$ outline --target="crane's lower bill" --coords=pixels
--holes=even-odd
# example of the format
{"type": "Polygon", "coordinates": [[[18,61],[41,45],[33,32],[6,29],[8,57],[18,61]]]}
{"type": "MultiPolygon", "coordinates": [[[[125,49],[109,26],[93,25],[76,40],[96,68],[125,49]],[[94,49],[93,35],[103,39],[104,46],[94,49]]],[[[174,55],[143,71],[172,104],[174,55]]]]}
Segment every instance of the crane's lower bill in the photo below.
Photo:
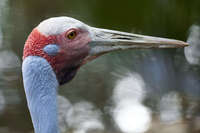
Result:
{"type": "Polygon", "coordinates": [[[114,51],[120,50],[135,49],[140,49],[159,48],[180,48],[190,45],[187,43],[182,41],[171,39],[162,38],[158,37],[147,36],[129,33],[111,30],[97,28],[93,28],[92,26],[90,33],[92,40],[89,44],[90,48],[90,52],[88,57],[85,60],[84,64],[89,61],[92,60],[101,55],[107,53],[114,51]]]}

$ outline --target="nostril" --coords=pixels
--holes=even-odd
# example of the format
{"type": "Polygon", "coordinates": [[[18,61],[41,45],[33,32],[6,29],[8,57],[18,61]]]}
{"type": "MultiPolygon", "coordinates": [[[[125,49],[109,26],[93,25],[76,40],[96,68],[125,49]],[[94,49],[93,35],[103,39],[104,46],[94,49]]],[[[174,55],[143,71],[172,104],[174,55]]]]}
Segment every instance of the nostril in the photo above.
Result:
{"type": "Polygon", "coordinates": [[[131,38],[125,37],[114,37],[111,39],[115,39],[126,40],[133,40],[131,38]]]}
{"type": "Polygon", "coordinates": [[[56,56],[60,49],[60,47],[56,44],[49,44],[47,45],[43,48],[44,52],[48,54],[50,56],[56,56]]]}

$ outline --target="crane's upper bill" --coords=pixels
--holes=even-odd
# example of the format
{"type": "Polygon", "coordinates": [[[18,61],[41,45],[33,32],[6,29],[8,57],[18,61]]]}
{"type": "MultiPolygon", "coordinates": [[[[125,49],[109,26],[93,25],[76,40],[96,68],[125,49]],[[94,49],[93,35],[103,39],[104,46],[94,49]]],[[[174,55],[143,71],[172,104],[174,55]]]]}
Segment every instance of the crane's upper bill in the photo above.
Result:
{"type": "Polygon", "coordinates": [[[147,36],[129,33],[111,30],[96,28],[91,28],[92,40],[90,44],[91,48],[90,54],[93,55],[105,53],[112,51],[119,50],[133,49],[137,49],[144,48],[144,49],[149,48],[179,48],[183,47],[188,46],[188,43],[185,42],[172,39],[168,39],[164,38],[147,36]]]}

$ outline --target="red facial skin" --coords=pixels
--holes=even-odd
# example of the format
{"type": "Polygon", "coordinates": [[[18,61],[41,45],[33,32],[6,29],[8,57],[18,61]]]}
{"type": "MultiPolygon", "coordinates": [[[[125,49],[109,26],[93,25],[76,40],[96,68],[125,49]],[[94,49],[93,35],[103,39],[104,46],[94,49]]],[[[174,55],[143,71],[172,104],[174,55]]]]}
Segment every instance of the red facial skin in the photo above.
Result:
{"type": "Polygon", "coordinates": [[[63,84],[72,78],[75,74],[77,70],[81,65],[83,62],[84,58],[86,58],[89,54],[89,52],[90,48],[88,44],[91,40],[87,31],[85,31],[78,29],[71,29],[62,34],[58,35],[49,36],[47,37],[43,35],[35,28],[31,33],[28,38],[26,42],[24,47],[23,60],[27,57],[30,56],[38,56],[42,57],[47,60],[52,67],[61,85],[62,84],[63,84]],[[60,49],[57,55],[53,56],[51,56],[44,52],[43,49],[47,44],[57,44],[60,48],[60,49]],[[72,30],[76,30],[76,37],[72,39],[68,39],[67,36],[68,32],[72,30]],[[63,78],[70,78],[68,79],[61,79],[63,78]],[[70,77],[65,77],[68,76],[70,77]]]}

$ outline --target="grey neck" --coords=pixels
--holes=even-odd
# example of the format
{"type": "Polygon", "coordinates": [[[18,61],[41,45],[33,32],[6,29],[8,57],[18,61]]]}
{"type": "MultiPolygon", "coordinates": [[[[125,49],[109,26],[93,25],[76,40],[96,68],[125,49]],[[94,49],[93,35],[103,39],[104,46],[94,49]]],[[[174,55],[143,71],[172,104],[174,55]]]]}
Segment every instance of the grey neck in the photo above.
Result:
{"type": "Polygon", "coordinates": [[[28,58],[27,56],[23,62],[22,69],[24,86],[28,105],[34,127],[35,133],[59,133],[58,127],[57,116],[57,100],[56,102],[57,96],[57,92],[58,82],[56,78],[56,76],[49,63],[44,59],[40,57],[34,56],[29,56],[28,58]]]}

